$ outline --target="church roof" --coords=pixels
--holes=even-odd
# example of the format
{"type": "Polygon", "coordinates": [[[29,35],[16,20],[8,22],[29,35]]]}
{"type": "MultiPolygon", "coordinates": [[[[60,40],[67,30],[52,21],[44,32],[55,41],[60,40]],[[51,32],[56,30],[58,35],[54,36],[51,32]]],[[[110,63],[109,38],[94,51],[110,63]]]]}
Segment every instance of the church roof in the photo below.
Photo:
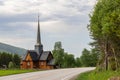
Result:
{"type": "Polygon", "coordinates": [[[38,55],[36,51],[32,50],[28,50],[28,52],[30,55],[33,61],[37,61],[38,59],[38,55]]]}
{"type": "Polygon", "coordinates": [[[25,53],[22,57],[22,60],[25,60],[26,56],[26,55],[25,53]]]}
{"type": "MultiPolygon", "coordinates": [[[[35,50],[28,50],[26,54],[23,56],[22,60],[26,60],[26,57],[28,53],[29,53],[33,61],[43,60],[47,60],[50,53],[51,55],[51,52],[49,51],[43,51],[43,52],[40,57],[35,50]]],[[[51,64],[53,62],[48,62],[51,64]]]]}
{"type": "Polygon", "coordinates": [[[41,54],[40,59],[41,60],[47,60],[48,57],[51,52],[49,51],[45,51],[41,54]]]}
{"type": "Polygon", "coordinates": [[[34,50],[28,50],[26,54],[23,56],[22,60],[25,60],[28,53],[29,53],[33,61],[37,61],[38,60],[38,56],[36,51],[34,50]]]}

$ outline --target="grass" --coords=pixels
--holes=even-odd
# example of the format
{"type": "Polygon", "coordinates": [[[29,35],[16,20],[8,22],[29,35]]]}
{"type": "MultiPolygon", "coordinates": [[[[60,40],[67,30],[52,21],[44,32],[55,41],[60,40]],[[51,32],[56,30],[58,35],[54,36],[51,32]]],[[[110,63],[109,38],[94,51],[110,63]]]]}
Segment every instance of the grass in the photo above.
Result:
{"type": "Polygon", "coordinates": [[[27,70],[15,69],[11,69],[9,70],[0,70],[0,76],[4,76],[16,74],[25,73],[37,71],[39,70],[27,70]]]}
{"type": "Polygon", "coordinates": [[[90,71],[91,72],[86,72],[79,75],[76,80],[108,80],[110,78],[114,76],[115,77],[116,76],[120,76],[120,71],[104,71],[100,72],[90,71]]]}

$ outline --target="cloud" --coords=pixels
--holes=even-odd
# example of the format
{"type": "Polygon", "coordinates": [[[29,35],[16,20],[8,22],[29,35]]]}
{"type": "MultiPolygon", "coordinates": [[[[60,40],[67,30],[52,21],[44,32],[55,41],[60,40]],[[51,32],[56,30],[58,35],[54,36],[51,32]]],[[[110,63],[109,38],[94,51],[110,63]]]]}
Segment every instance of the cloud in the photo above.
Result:
{"type": "Polygon", "coordinates": [[[35,40],[32,38],[26,38],[14,37],[16,36],[12,37],[7,36],[3,37],[3,35],[0,40],[0,42],[2,42],[15,46],[27,49],[33,49],[34,45],[32,47],[31,44],[36,44],[35,43],[35,40]],[[30,44],[26,44],[26,42],[30,43],[30,44]]]}
{"type": "MultiPolygon", "coordinates": [[[[68,34],[72,34],[76,33],[80,31],[81,31],[82,33],[85,28],[87,30],[86,26],[87,28],[87,24],[85,25],[81,22],[77,23],[77,24],[73,21],[69,21],[67,22],[59,20],[54,21],[53,19],[53,21],[49,21],[43,22],[45,21],[41,22],[40,21],[41,31],[42,31],[46,33],[54,34],[58,33],[56,34],[64,34],[62,35],[68,34]],[[72,22],[74,23],[69,23],[72,22]]],[[[32,22],[34,23],[30,23],[30,26],[34,29],[36,30],[37,29],[36,25],[37,27],[37,22],[32,22]]]]}
{"type": "Polygon", "coordinates": [[[15,0],[5,0],[4,2],[4,6],[1,6],[1,11],[5,13],[6,12],[8,13],[9,11],[9,14],[16,14],[31,13],[37,13],[39,9],[39,12],[45,17],[46,15],[46,17],[56,14],[66,15],[67,14],[69,16],[82,13],[82,11],[81,11],[84,6],[87,6],[86,9],[89,9],[89,7],[93,6],[95,1],[96,0],[51,0],[53,1],[49,0],[31,0],[33,1],[27,0],[19,0],[21,1],[15,0]]]}

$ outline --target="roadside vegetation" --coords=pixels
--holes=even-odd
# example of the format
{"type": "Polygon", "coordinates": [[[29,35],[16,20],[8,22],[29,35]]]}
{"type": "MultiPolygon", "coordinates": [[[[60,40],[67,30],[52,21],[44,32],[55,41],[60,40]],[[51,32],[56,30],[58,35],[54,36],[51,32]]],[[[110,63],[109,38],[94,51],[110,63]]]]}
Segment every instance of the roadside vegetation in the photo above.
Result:
{"type": "Polygon", "coordinates": [[[90,15],[90,23],[88,27],[91,36],[94,41],[94,42],[91,43],[92,46],[99,51],[100,55],[98,65],[96,66],[98,66],[100,70],[114,70],[114,71],[119,69],[120,67],[120,0],[98,0],[96,5],[95,6],[93,11],[90,15]]]}
{"type": "Polygon", "coordinates": [[[99,72],[93,71],[89,71],[91,72],[86,72],[79,75],[76,79],[77,80],[107,80],[113,77],[117,77],[120,76],[120,71],[103,71],[99,72]]]}
{"type": "MultiPolygon", "coordinates": [[[[99,55],[99,59],[97,65],[96,70],[94,71],[81,74],[79,76],[76,80],[107,80],[112,77],[117,78],[117,76],[120,77],[120,0],[98,0],[94,8],[92,13],[90,13],[90,25],[89,23],[88,28],[90,32],[91,37],[94,41],[89,44],[92,46],[97,52],[98,50],[99,55]]],[[[118,79],[109,79],[112,80],[120,80],[118,79]]]]}
{"type": "Polygon", "coordinates": [[[25,73],[38,71],[40,70],[28,70],[16,69],[9,69],[7,70],[0,70],[0,76],[4,76],[16,74],[25,73]]]}

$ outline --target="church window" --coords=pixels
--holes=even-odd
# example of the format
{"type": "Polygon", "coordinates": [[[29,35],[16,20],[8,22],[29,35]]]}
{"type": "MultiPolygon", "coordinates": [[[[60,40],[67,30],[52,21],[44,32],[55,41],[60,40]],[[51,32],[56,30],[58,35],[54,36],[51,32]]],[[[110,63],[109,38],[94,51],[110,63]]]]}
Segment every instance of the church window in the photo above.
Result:
{"type": "Polygon", "coordinates": [[[27,62],[27,65],[30,66],[30,62],[27,62]]]}
{"type": "Polygon", "coordinates": [[[44,62],[41,62],[41,65],[44,65],[44,62]]]}

